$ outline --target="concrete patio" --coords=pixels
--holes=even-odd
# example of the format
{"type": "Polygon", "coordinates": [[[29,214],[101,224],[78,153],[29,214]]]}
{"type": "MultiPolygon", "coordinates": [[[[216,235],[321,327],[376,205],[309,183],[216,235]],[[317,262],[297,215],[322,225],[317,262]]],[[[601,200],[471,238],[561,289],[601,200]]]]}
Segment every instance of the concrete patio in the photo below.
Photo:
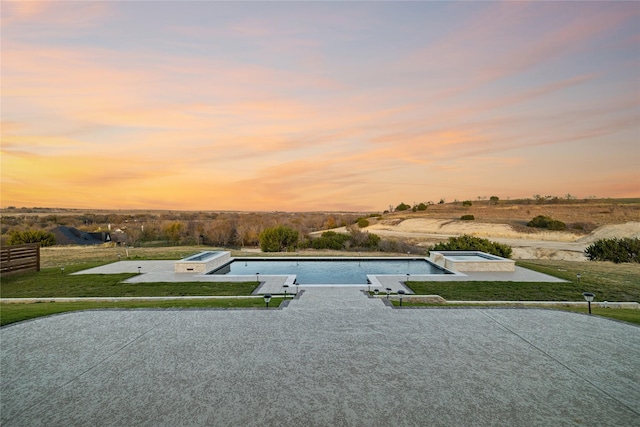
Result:
{"type": "Polygon", "coordinates": [[[2,381],[0,388],[0,422],[3,426],[134,425],[152,426],[233,425],[256,426],[275,425],[318,426],[427,425],[433,426],[486,425],[532,426],[541,425],[640,426],[640,327],[581,314],[535,309],[393,309],[351,287],[310,287],[286,308],[277,310],[105,310],[71,313],[19,323],[0,329],[2,381]]]}

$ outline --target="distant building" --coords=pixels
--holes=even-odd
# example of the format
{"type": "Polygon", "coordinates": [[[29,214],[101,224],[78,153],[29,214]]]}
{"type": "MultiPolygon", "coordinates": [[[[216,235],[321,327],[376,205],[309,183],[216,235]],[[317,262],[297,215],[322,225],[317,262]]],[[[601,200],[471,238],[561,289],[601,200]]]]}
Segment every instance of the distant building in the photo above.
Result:
{"type": "Polygon", "coordinates": [[[111,235],[107,232],[98,232],[90,233],[84,232],[73,227],[59,226],[50,231],[56,236],[56,245],[96,245],[111,242],[111,235]]]}

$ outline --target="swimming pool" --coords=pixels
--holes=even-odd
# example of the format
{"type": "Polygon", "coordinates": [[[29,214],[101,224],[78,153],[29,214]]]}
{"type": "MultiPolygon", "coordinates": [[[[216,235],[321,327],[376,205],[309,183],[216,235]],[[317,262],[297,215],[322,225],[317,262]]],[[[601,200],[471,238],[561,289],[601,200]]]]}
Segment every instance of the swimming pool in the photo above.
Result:
{"type": "Polygon", "coordinates": [[[236,259],[209,273],[223,275],[296,275],[296,281],[300,284],[367,284],[367,275],[398,275],[453,274],[425,259],[415,259],[411,258],[401,259],[310,259],[252,259],[236,259]]]}

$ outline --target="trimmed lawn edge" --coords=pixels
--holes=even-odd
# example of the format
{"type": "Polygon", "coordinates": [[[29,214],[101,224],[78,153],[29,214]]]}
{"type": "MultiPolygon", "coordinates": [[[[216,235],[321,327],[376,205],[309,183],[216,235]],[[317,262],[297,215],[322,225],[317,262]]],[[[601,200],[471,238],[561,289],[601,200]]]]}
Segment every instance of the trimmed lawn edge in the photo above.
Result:
{"type": "MultiPolygon", "coordinates": [[[[555,306],[540,304],[539,306],[535,305],[528,305],[525,303],[519,302],[496,304],[476,302],[470,303],[459,302],[449,303],[411,303],[403,302],[402,308],[399,305],[399,301],[391,299],[390,301],[394,308],[401,309],[425,309],[429,308],[454,309],[489,308],[520,309],[532,309],[555,310],[566,311],[589,316],[587,307],[559,305],[555,306]]],[[[610,308],[592,307],[592,316],[599,317],[622,322],[636,326],[640,326],[640,309],[624,308],[610,308]]]]}
{"type": "MultiPolygon", "coordinates": [[[[189,298],[149,301],[120,301],[116,302],[94,301],[70,302],[45,302],[23,303],[0,303],[0,328],[21,322],[43,317],[75,311],[118,309],[122,310],[135,309],[212,309],[217,310],[240,309],[266,309],[263,298],[239,297],[233,298],[198,299],[189,298]]],[[[284,299],[280,297],[273,297],[269,306],[269,310],[280,309],[284,299]]]]}

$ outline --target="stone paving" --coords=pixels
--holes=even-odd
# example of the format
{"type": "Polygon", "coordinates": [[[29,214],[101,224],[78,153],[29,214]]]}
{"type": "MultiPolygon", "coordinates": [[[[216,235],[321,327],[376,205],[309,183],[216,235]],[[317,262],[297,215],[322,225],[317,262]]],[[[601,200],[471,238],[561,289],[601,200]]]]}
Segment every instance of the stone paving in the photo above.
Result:
{"type": "Polygon", "coordinates": [[[535,309],[393,309],[353,287],[306,287],[297,300],[289,300],[287,308],[254,310],[104,310],[70,313],[14,324],[0,329],[1,352],[0,424],[4,426],[66,426],[73,425],[112,426],[140,425],[145,426],[396,426],[548,426],[553,425],[640,426],[640,327],[581,314],[535,309]]]}

